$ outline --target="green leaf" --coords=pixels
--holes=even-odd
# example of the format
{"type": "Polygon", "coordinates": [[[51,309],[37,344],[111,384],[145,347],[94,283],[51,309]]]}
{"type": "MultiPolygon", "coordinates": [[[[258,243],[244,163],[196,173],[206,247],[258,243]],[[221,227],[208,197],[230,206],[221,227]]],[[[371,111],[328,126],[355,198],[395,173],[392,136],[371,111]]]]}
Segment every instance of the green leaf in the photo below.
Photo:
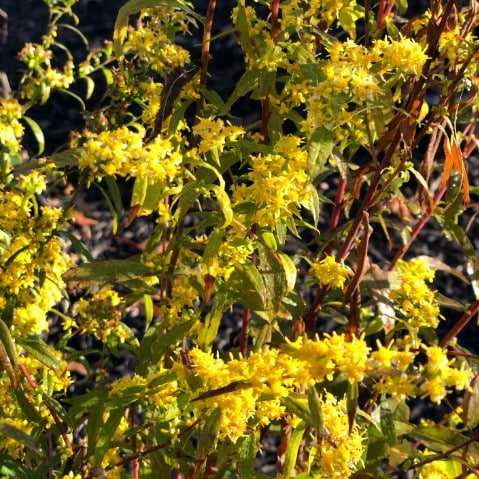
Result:
{"type": "Polygon", "coordinates": [[[267,248],[260,246],[258,249],[259,264],[258,269],[262,277],[263,288],[262,293],[263,302],[265,306],[265,310],[269,312],[271,319],[274,319],[274,316],[280,308],[282,300],[288,292],[288,284],[286,280],[286,276],[282,262],[278,255],[267,248]]]}
{"type": "Polygon", "coordinates": [[[168,134],[173,135],[176,131],[180,121],[185,118],[185,113],[188,108],[194,101],[183,101],[180,106],[176,108],[171,116],[168,126],[168,134]]]}
{"type": "Polygon", "coordinates": [[[312,135],[308,147],[308,173],[312,181],[323,171],[326,162],[333,152],[334,142],[334,133],[324,128],[317,128],[312,135]]]}
{"type": "Polygon", "coordinates": [[[472,381],[470,385],[470,390],[466,390],[464,394],[463,409],[463,421],[466,428],[470,430],[474,430],[479,424],[479,375],[476,375],[472,381]]]}
{"type": "Polygon", "coordinates": [[[95,88],[95,84],[94,80],[90,77],[87,76],[82,79],[84,80],[86,84],[86,88],[85,97],[87,100],[91,98],[93,94],[95,88]]]}
{"type": "MultiPolygon", "coordinates": [[[[83,395],[68,399],[64,401],[72,405],[72,406],[69,412],[70,417],[75,418],[80,417],[86,413],[84,412],[102,411],[105,404],[106,406],[108,397],[106,389],[103,387],[96,387],[83,395]]],[[[98,414],[90,414],[91,417],[89,421],[98,416],[98,414]]]]}
{"type": "Polygon", "coordinates": [[[71,430],[73,430],[75,426],[74,422],[65,409],[57,400],[49,396],[45,395],[43,399],[48,405],[49,409],[54,412],[59,419],[61,423],[65,425],[71,430]]]}
{"type": "Polygon", "coordinates": [[[254,58],[256,56],[256,52],[253,46],[253,42],[249,33],[250,31],[250,26],[246,14],[245,7],[239,6],[236,11],[235,25],[239,33],[238,38],[240,45],[243,50],[250,58],[254,58]]]}
{"type": "MultiPolygon", "coordinates": [[[[44,424],[45,420],[40,414],[35,406],[26,395],[22,388],[15,388],[13,391],[16,400],[22,412],[28,420],[32,423],[39,425],[44,424]]],[[[49,396],[44,396],[44,399],[48,397],[49,396]]]]}
{"type": "Polygon", "coordinates": [[[81,149],[71,149],[63,152],[55,153],[47,158],[41,158],[30,160],[19,165],[14,168],[14,173],[20,173],[24,171],[40,169],[48,166],[53,165],[60,169],[65,167],[78,166],[78,161],[77,157],[81,149]]]}
{"type": "Polygon", "coordinates": [[[82,98],[78,95],[67,89],[63,88],[59,88],[58,91],[69,96],[78,102],[80,106],[82,111],[84,111],[86,110],[86,106],[82,98]]]}
{"type": "Polygon", "coordinates": [[[203,255],[203,262],[206,263],[212,258],[217,256],[219,249],[223,242],[223,238],[225,234],[225,230],[220,228],[213,231],[213,232],[208,239],[208,242],[205,248],[203,255]]]}
{"type": "Polygon", "coordinates": [[[92,444],[88,443],[89,449],[88,455],[91,456],[94,451],[94,459],[96,464],[101,464],[103,458],[107,450],[111,448],[111,443],[115,441],[114,436],[116,430],[124,414],[124,409],[114,409],[109,411],[108,419],[104,422],[99,430],[99,433],[96,441],[92,444]]]}
{"type": "Polygon", "coordinates": [[[20,337],[16,338],[17,343],[25,349],[28,353],[30,355],[49,368],[57,372],[62,372],[66,373],[66,363],[54,354],[55,349],[51,347],[43,340],[37,336],[30,336],[27,338],[22,338],[20,337]]]}
{"type": "Polygon", "coordinates": [[[74,251],[82,257],[85,261],[93,263],[94,259],[90,252],[83,242],[81,241],[74,235],[68,231],[62,231],[61,234],[69,239],[72,245],[74,251]]]}
{"type": "Polygon", "coordinates": [[[308,193],[306,197],[305,201],[302,202],[302,206],[303,206],[309,211],[310,211],[313,217],[313,223],[314,227],[317,227],[319,219],[320,213],[320,197],[314,185],[310,185],[308,193]]]}
{"type": "Polygon", "coordinates": [[[225,115],[229,115],[229,110],[220,95],[216,91],[200,86],[199,90],[206,100],[216,108],[220,114],[225,115]]]}
{"type": "Polygon", "coordinates": [[[258,447],[257,446],[258,441],[254,432],[249,432],[243,437],[242,437],[239,449],[239,457],[238,464],[239,472],[238,476],[244,479],[251,479],[253,475],[256,455],[258,447]]]}
{"type": "Polygon", "coordinates": [[[460,433],[445,426],[433,425],[431,426],[419,426],[413,431],[409,433],[409,436],[418,441],[430,449],[437,452],[445,452],[454,447],[456,447],[467,441],[468,437],[460,433]]]}
{"type": "Polygon", "coordinates": [[[165,191],[164,182],[161,180],[148,184],[145,197],[142,204],[140,210],[139,215],[148,215],[157,209],[160,202],[165,196],[165,191]]]}
{"type": "Polygon", "coordinates": [[[18,359],[15,344],[8,327],[2,319],[0,319],[0,340],[11,363],[15,368],[18,364],[18,359]]]}
{"type": "Polygon", "coordinates": [[[298,394],[291,394],[281,399],[281,401],[284,404],[288,411],[296,415],[303,420],[306,425],[312,425],[313,421],[309,408],[306,408],[304,404],[301,400],[305,396],[298,394]]]}
{"type": "Polygon", "coordinates": [[[255,311],[264,311],[265,309],[264,297],[263,296],[265,287],[264,286],[263,279],[256,266],[250,262],[238,266],[232,273],[228,281],[229,286],[239,294],[238,301],[255,311]]]}
{"type": "Polygon", "coordinates": [[[110,193],[109,197],[105,195],[105,197],[107,200],[110,208],[110,212],[112,216],[114,225],[113,226],[113,234],[116,233],[119,221],[122,216],[123,211],[123,207],[120,190],[117,182],[114,178],[110,176],[106,176],[105,179],[109,193],[110,193]]]}
{"type": "Polygon", "coordinates": [[[210,189],[214,192],[219,206],[222,213],[224,217],[224,221],[221,227],[224,228],[228,226],[232,223],[234,217],[229,195],[226,192],[221,186],[213,185],[209,185],[210,189]]]}
{"type": "Polygon", "coordinates": [[[155,273],[151,268],[139,262],[131,260],[124,260],[114,259],[85,264],[81,266],[72,268],[63,274],[62,278],[66,282],[84,281],[89,282],[119,282],[141,277],[154,275],[155,273]]]}
{"type": "Polygon", "coordinates": [[[270,230],[262,229],[258,229],[257,234],[263,244],[269,249],[273,251],[277,251],[277,247],[278,247],[276,239],[274,235],[270,230]]]}
{"type": "Polygon", "coordinates": [[[229,111],[235,102],[241,98],[245,97],[247,93],[248,93],[257,87],[258,82],[258,78],[260,74],[259,70],[255,69],[250,70],[246,70],[242,76],[237,82],[234,90],[230,97],[227,101],[226,106],[229,111]]]}
{"type": "Polygon", "coordinates": [[[151,297],[151,295],[145,293],[144,295],[143,293],[143,302],[145,314],[145,324],[147,325],[151,324],[152,321],[154,316],[154,308],[153,301],[151,297]]]}
{"type": "Polygon", "coordinates": [[[283,470],[283,477],[288,478],[295,477],[294,471],[297,460],[298,451],[301,444],[306,427],[305,423],[301,423],[295,427],[288,442],[283,470]]]}
{"type": "Polygon", "coordinates": [[[230,294],[228,289],[224,287],[220,287],[220,289],[216,292],[211,309],[205,317],[204,324],[200,331],[198,338],[198,345],[202,350],[207,351],[210,349],[212,344],[218,333],[218,332],[224,312],[232,305],[234,301],[230,294]]]}
{"type": "Polygon", "coordinates": [[[281,261],[286,282],[286,292],[289,293],[293,291],[295,287],[296,283],[297,275],[297,270],[296,266],[290,256],[284,253],[278,252],[278,256],[281,261]]]}
{"type": "Polygon", "coordinates": [[[381,407],[380,423],[382,432],[385,439],[388,445],[393,446],[396,442],[396,435],[393,412],[386,408],[386,409],[381,407]]]}
{"type": "Polygon", "coordinates": [[[312,421],[312,425],[315,429],[318,440],[323,437],[324,431],[324,423],[321,406],[320,400],[315,385],[308,387],[308,406],[312,421]]]}
{"type": "Polygon", "coordinates": [[[0,436],[11,441],[12,439],[18,443],[22,445],[35,455],[37,460],[44,461],[46,457],[44,452],[39,444],[22,430],[10,424],[0,420],[0,436]]]}
{"type": "Polygon", "coordinates": [[[45,144],[45,138],[42,130],[36,121],[31,118],[27,116],[23,115],[22,118],[31,130],[36,140],[38,145],[38,149],[37,154],[40,155],[44,152],[45,144]]]}
{"type": "Polygon", "coordinates": [[[195,455],[197,459],[205,459],[209,453],[215,449],[215,443],[221,424],[223,414],[221,409],[219,406],[207,417],[203,427],[199,433],[197,446],[195,455]]]}
{"type": "Polygon", "coordinates": [[[164,355],[167,348],[175,348],[194,326],[197,322],[196,317],[192,320],[177,324],[176,326],[165,333],[165,324],[159,324],[152,326],[147,330],[140,344],[138,360],[139,362],[138,369],[138,373],[144,376],[147,374],[150,367],[159,364],[164,355]]]}
{"type": "Polygon", "coordinates": [[[339,12],[339,16],[338,20],[340,24],[343,28],[350,36],[352,40],[356,40],[356,21],[364,17],[364,8],[359,5],[348,5],[342,7],[339,12]]]}

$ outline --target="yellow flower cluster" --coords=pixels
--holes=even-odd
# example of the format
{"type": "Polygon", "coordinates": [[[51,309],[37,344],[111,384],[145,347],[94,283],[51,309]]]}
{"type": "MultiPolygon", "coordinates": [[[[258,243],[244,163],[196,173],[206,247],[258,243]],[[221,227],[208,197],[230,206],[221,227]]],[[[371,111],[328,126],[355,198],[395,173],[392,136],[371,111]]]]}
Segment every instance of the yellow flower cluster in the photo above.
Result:
{"type": "Polygon", "coordinates": [[[159,316],[165,321],[170,329],[180,322],[184,322],[187,320],[197,316],[197,307],[199,303],[199,297],[198,292],[192,285],[189,280],[189,277],[184,275],[178,275],[174,277],[171,297],[165,298],[160,304],[158,310],[159,316]]]}
{"type": "Polygon", "coordinates": [[[447,356],[447,350],[438,346],[424,346],[425,351],[427,358],[427,364],[423,367],[425,379],[420,388],[424,395],[430,397],[433,402],[439,403],[447,395],[447,387],[452,387],[458,390],[463,390],[468,388],[472,375],[471,371],[465,369],[465,362],[460,363],[460,367],[453,367],[457,361],[454,359],[449,360],[447,356]]]}
{"type": "Polygon", "coordinates": [[[378,342],[378,348],[371,353],[368,363],[368,374],[377,377],[377,381],[374,385],[374,389],[383,394],[391,395],[400,400],[417,396],[428,397],[434,402],[439,403],[448,394],[448,388],[454,388],[459,391],[467,388],[472,376],[472,371],[466,368],[466,363],[448,359],[446,349],[436,346],[421,345],[427,357],[426,363],[417,367],[415,362],[420,350],[415,349],[418,341],[410,336],[405,337],[397,340],[385,347],[378,342]]]}
{"type": "Polygon", "coordinates": [[[349,268],[342,263],[338,263],[333,256],[327,255],[324,259],[313,263],[310,269],[310,273],[323,285],[327,285],[333,288],[343,288],[345,282],[351,272],[349,268]]]}
{"type": "Polygon", "coordinates": [[[233,194],[233,204],[240,209],[247,208],[248,203],[254,205],[249,215],[238,215],[239,220],[248,224],[255,223],[260,226],[269,226],[286,221],[298,213],[301,206],[307,206],[313,194],[311,181],[308,174],[308,151],[300,145],[301,139],[295,135],[281,137],[273,148],[273,153],[264,155],[260,154],[251,157],[252,171],[246,175],[251,184],[241,184],[234,187],[233,194]]]}
{"type": "Polygon", "coordinates": [[[85,132],[85,142],[79,152],[79,166],[83,169],[89,169],[92,176],[99,179],[105,176],[116,176],[149,178],[153,182],[162,182],[165,191],[179,173],[182,156],[172,137],[164,138],[158,135],[150,142],[145,144],[144,139],[145,134],[144,130],[138,131],[133,131],[124,126],[115,130],[109,131],[103,131],[99,133],[85,132]]]}
{"type": "MultiPolygon", "coordinates": [[[[24,445],[15,439],[15,437],[4,434],[0,434],[0,450],[6,450],[10,456],[14,458],[19,459],[23,458],[24,445]]],[[[28,435],[32,432],[34,425],[30,421],[13,416],[11,417],[7,417],[2,420],[6,425],[13,427],[23,432],[28,435]]]]}
{"type": "Polygon", "coordinates": [[[358,106],[380,102],[383,109],[385,104],[395,101],[394,94],[386,95],[386,91],[394,91],[393,87],[407,75],[419,76],[427,58],[420,44],[410,39],[403,38],[399,40],[378,40],[369,49],[350,40],[333,43],[329,48],[329,57],[322,62],[324,75],[311,89],[311,93],[307,101],[307,117],[302,124],[302,128],[309,137],[320,126],[334,133],[339,144],[353,133],[358,143],[368,142],[362,115],[351,112],[351,105],[358,106]],[[393,76],[395,81],[390,80],[393,76]]]}
{"type": "Polygon", "coordinates": [[[302,376],[298,377],[302,385],[312,381],[317,383],[327,380],[332,380],[335,374],[341,374],[352,383],[361,381],[369,371],[368,361],[370,349],[363,337],[347,339],[345,335],[333,333],[332,335],[325,335],[324,338],[313,340],[300,338],[294,342],[289,342],[285,347],[284,352],[302,362],[302,376]]]}
{"type": "Polygon", "coordinates": [[[11,326],[14,331],[23,335],[43,333],[48,329],[47,313],[62,297],[63,280],[61,275],[69,268],[69,261],[62,249],[62,242],[55,234],[65,223],[64,212],[60,209],[46,206],[38,208],[33,194],[45,188],[45,178],[34,172],[24,178],[20,178],[17,185],[23,185],[25,189],[8,190],[0,187],[0,259],[2,278],[2,284],[0,288],[0,308],[4,308],[7,303],[15,305],[11,326]]]}
{"type": "Polygon", "coordinates": [[[135,341],[134,335],[122,320],[122,314],[124,306],[122,299],[116,291],[112,289],[110,285],[104,285],[87,298],[83,297],[79,299],[75,309],[76,321],[80,331],[84,335],[92,335],[109,347],[113,348],[123,343],[135,341]]]}
{"type": "Polygon", "coordinates": [[[200,139],[198,149],[200,153],[206,153],[210,151],[214,154],[216,159],[218,158],[218,153],[221,153],[224,149],[226,145],[233,143],[241,136],[245,134],[243,128],[225,124],[222,120],[218,118],[214,119],[210,118],[200,118],[197,123],[193,126],[193,133],[201,138],[200,139]]]}
{"type": "MultiPolygon", "coordinates": [[[[197,401],[198,414],[214,411],[219,405],[223,413],[218,438],[227,438],[233,442],[237,441],[253,421],[265,425],[289,414],[280,400],[311,381],[312,370],[310,366],[311,354],[307,347],[314,342],[306,340],[305,345],[294,344],[298,357],[271,349],[252,354],[247,358],[231,359],[226,362],[198,349],[189,352],[193,363],[193,371],[186,371],[180,363],[175,367],[184,389],[189,387],[187,377],[192,374],[199,379],[201,386],[194,391],[194,395],[201,397],[201,392],[211,396],[197,401]]],[[[346,478],[354,471],[364,450],[361,435],[356,427],[350,434],[348,419],[344,400],[338,400],[327,392],[321,399],[322,411],[326,436],[318,449],[316,459],[325,477],[346,478]]],[[[351,353],[360,343],[354,343],[348,348],[351,353]]],[[[329,337],[331,343],[339,343],[338,337],[329,337]]],[[[346,359],[350,361],[355,360],[347,353],[346,359]]],[[[312,386],[318,378],[313,378],[312,386]]],[[[326,371],[322,371],[323,378],[326,371]]]]}
{"type": "MultiPolygon", "coordinates": [[[[248,422],[255,420],[258,400],[259,402],[260,417],[256,419],[265,425],[281,417],[286,410],[280,403],[281,398],[287,396],[295,381],[295,377],[299,372],[300,363],[295,361],[284,361],[278,350],[271,350],[251,354],[248,358],[232,359],[226,362],[198,349],[193,349],[190,354],[194,366],[193,373],[195,377],[199,378],[201,386],[193,393],[199,395],[230,386],[231,389],[197,402],[199,415],[203,411],[214,411],[219,405],[223,412],[219,435],[220,438],[227,438],[234,442],[238,440],[248,427],[248,422]],[[260,400],[261,395],[272,395],[270,400],[260,400]]],[[[181,387],[189,389],[188,382],[188,376],[192,372],[186,371],[182,364],[176,364],[175,369],[180,380],[181,387]]]]}
{"type": "Polygon", "coordinates": [[[418,330],[422,327],[429,327],[436,328],[439,322],[440,316],[440,310],[434,292],[426,284],[434,279],[434,270],[429,267],[425,259],[421,258],[415,258],[410,261],[399,261],[397,265],[397,270],[399,274],[399,286],[391,291],[390,297],[395,302],[394,306],[408,326],[418,330]]]}
{"type": "Polygon", "coordinates": [[[19,153],[20,149],[20,141],[23,135],[23,127],[20,122],[22,115],[22,107],[14,98],[2,98],[0,101],[0,145],[1,145],[11,150],[12,152],[19,153]]]}
{"type": "Polygon", "coordinates": [[[178,66],[182,67],[190,61],[189,51],[176,44],[171,34],[172,31],[183,32],[188,31],[188,24],[186,23],[184,13],[180,10],[167,7],[158,7],[143,10],[138,21],[136,29],[131,28],[124,46],[126,50],[131,52],[150,68],[161,73],[171,70],[178,66]]]}
{"type": "Polygon", "coordinates": [[[225,240],[220,246],[218,252],[206,261],[201,263],[201,267],[203,274],[207,274],[213,277],[217,280],[221,280],[228,281],[229,277],[239,266],[244,264],[249,261],[254,251],[255,247],[254,241],[249,238],[234,235],[226,236],[225,240]]]}
{"type": "MultiPolygon", "coordinates": [[[[48,49],[43,45],[27,43],[19,54],[19,59],[25,63],[31,73],[28,77],[25,77],[20,91],[21,97],[31,100],[37,100],[43,104],[49,97],[51,89],[55,89],[62,88],[67,89],[74,81],[74,64],[72,60],[67,60],[63,66],[62,70],[52,66],[51,61],[53,56],[52,51],[48,49]]],[[[44,44],[49,43],[45,39],[44,44]]]]}
{"type": "Polygon", "coordinates": [[[352,10],[356,5],[356,1],[346,0],[311,0],[306,4],[300,0],[293,0],[282,6],[282,12],[281,25],[283,29],[294,28],[320,27],[325,31],[348,10],[352,10]]]}
{"type": "Polygon", "coordinates": [[[315,459],[320,467],[320,474],[314,477],[329,479],[348,479],[357,469],[365,448],[364,442],[358,427],[353,427],[352,431],[349,431],[349,426],[346,403],[345,399],[339,399],[329,393],[325,393],[320,399],[320,406],[324,424],[324,434],[325,436],[317,447],[317,454],[315,459]]]}

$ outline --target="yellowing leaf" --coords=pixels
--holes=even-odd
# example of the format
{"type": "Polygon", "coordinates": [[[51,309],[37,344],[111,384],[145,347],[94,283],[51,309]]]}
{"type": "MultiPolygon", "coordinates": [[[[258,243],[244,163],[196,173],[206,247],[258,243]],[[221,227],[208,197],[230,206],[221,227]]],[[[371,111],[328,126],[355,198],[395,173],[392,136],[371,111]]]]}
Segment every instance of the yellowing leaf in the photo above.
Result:
{"type": "Polygon", "coordinates": [[[461,151],[456,137],[454,135],[451,142],[446,135],[445,138],[443,148],[444,148],[445,158],[445,162],[441,184],[441,188],[445,187],[450,176],[453,165],[459,173],[463,182],[464,194],[464,200],[467,205],[470,201],[470,196],[469,191],[470,191],[467,173],[464,164],[461,151]]]}

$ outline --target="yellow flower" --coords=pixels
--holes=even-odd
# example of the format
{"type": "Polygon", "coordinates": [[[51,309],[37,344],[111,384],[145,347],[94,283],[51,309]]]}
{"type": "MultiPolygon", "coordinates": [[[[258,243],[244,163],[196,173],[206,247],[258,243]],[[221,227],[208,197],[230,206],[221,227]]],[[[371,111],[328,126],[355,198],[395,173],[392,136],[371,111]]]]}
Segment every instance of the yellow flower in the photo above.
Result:
{"type": "Polygon", "coordinates": [[[342,263],[338,263],[333,256],[328,255],[321,261],[313,263],[310,270],[314,277],[322,284],[330,286],[333,288],[343,288],[344,284],[350,273],[350,269],[342,263]]]}
{"type": "Polygon", "coordinates": [[[321,477],[332,479],[347,479],[355,472],[360,462],[364,449],[363,440],[357,427],[353,427],[353,431],[349,431],[349,425],[348,416],[346,412],[346,401],[337,399],[331,393],[325,393],[321,399],[321,409],[324,425],[324,436],[317,447],[316,461],[319,465],[320,469],[321,477]]]}

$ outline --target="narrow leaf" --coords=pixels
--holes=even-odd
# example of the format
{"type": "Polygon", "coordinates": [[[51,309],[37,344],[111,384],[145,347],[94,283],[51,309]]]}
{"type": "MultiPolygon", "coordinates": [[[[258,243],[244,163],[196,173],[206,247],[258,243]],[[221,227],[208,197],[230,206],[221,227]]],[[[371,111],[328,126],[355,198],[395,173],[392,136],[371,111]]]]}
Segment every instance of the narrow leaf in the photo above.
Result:
{"type": "Polygon", "coordinates": [[[288,478],[296,476],[294,472],[297,459],[298,452],[305,430],[305,423],[300,423],[292,432],[288,444],[286,452],[284,465],[283,472],[283,477],[288,478]]]}
{"type": "Polygon", "coordinates": [[[37,336],[30,336],[27,338],[17,338],[17,343],[25,349],[28,353],[30,355],[52,370],[59,372],[66,371],[66,364],[63,360],[59,358],[53,353],[54,349],[37,336]]]}
{"type": "Polygon", "coordinates": [[[38,145],[38,149],[37,154],[40,155],[43,153],[45,146],[45,138],[43,132],[40,127],[36,121],[29,117],[24,115],[22,118],[27,124],[31,130],[36,140],[38,145]]]}
{"type": "Polygon", "coordinates": [[[101,282],[117,282],[145,276],[150,276],[156,274],[153,270],[147,266],[139,262],[131,260],[108,260],[92,263],[88,263],[82,266],[72,268],[63,274],[62,278],[66,282],[82,281],[101,282]]]}
{"type": "Polygon", "coordinates": [[[36,442],[28,435],[22,430],[6,422],[0,421],[0,437],[10,440],[14,439],[13,440],[25,447],[35,455],[37,459],[41,461],[45,460],[45,454],[40,445],[36,442]]]}
{"type": "Polygon", "coordinates": [[[256,436],[254,432],[249,432],[242,440],[239,450],[239,459],[238,463],[239,471],[239,476],[243,479],[251,479],[253,476],[255,461],[257,450],[257,441],[256,436]]]}
{"type": "Polygon", "coordinates": [[[174,348],[181,342],[182,338],[186,336],[193,326],[197,323],[197,319],[192,320],[177,324],[175,327],[165,333],[164,331],[165,327],[163,324],[155,325],[149,328],[145,334],[141,342],[139,352],[139,359],[138,372],[142,375],[146,375],[150,366],[159,363],[164,355],[167,348],[174,348]]]}
{"type": "Polygon", "coordinates": [[[204,459],[210,451],[214,450],[216,440],[221,424],[223,414],[221,408],[218,406],[206,419],[205,423],[202,429],[199,433],[198,441],[196,451],[196,459],[204,459]]]}

